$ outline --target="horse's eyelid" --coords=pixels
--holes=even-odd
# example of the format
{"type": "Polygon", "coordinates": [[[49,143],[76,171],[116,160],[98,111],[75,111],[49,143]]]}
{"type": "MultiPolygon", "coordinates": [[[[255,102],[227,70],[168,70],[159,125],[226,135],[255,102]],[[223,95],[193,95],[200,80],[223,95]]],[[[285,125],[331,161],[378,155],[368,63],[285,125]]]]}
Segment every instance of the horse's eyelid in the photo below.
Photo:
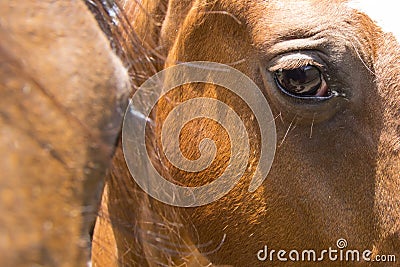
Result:
{"type": "Polygon", "coordinates": [[[324,69],[324,66],[321,64],[312,59],[306,58],[308,59],[297,59],[281,60],[272,66],[268,68],[268,71],[273,72],[274,72],[280,69],[291,70],[289,69],[294,69],[302,67],[309,65],[315,66],[321,69],[324,69]]]}

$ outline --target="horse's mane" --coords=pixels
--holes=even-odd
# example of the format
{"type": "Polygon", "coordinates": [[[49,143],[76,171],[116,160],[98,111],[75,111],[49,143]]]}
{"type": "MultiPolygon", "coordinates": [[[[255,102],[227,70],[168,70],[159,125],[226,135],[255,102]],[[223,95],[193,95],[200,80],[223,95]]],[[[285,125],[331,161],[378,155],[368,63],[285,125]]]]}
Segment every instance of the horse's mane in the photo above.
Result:
{"type": "MultiPolygon", "coordinates": [[[[119,251],[117,261],[121,264],[126,265],[143,266],[162,263],[166,261],[174,264],[175,258],[183,259],[193,251],[194,247],[184,241],[182,230],[181,218],[173,207],[155,205],[154,201],[146,194],[140,190],[130,177],[121,148],[121,142],[119,141],[106,181],[111,184],[118,184],[119,188],[124,189],[119,192],[107,192],[110,200],[129,199],[133,209],[124,212],[123,205],[118,212],[118,217],[106,218],[101,208],[97,216],[109,219],[114,228],[119,229],[117,234],[131,236],[130,240],[135,240],[135,244],[122,244],[123,247],[129,247],[129,251],[125,252],[135,256],[129,258],[134,258],[136,262],[125,262],[123,255],[124,251],[119,251]],[[163,239],[162,246],[154,240],[163,239]]],[[[152,24],[153,34],[157,36],[161,27],[157,20],[161,20],[163,15],[157,18],[147,12],[146,8],[140,1],[136,1],[127,7],[123,1],[105,0],[85,0],[86,4],[94,15],[101,28],[108,38],[110,45],[128,70],[132,87],[132,95],[142,83],[162,68],[165,58],[158,46],[156,37],[143,39],[138,32],[139,28],[132,24],[137,16],[146,16],[145,22],[152,24]]],[[[150,130],[147,139],[147,146],[154,146],[150,130]]],[[[161,13],[165,12],[167,3],[161,3],[160,7],[161,13]]],[[[104,240],[97,241],[95,238],[96,245],[102,248],[104,240]]],[[[159,164],[157,155],[152,155],[155,164],[159,164]]]]}
{"type": "MultiPolygon", "coordinates": [[[[112,48],[128,69],[130,75],[133,88],[133,92],[147,79],[152,75],[156,73],[163,64],[163,56],[156,51],[155,43],[146,42],[139,37],[137,30],[132,23],[136,14],[135,10],[140,9],[139,13],[151,18],[151,14],[146,13],[145,7],[138,0],[127,4],[119,0],[85,0],[85,3],[94,15],[100,27],[109,39],[112,48]],[[127,8],[125,5],[129,5],[127,8]]],[[[158,23],[150,18],[149,23],[156,24],[158,23]]],[[[161,25],[154,25],[158,29],[161,25]]]]}

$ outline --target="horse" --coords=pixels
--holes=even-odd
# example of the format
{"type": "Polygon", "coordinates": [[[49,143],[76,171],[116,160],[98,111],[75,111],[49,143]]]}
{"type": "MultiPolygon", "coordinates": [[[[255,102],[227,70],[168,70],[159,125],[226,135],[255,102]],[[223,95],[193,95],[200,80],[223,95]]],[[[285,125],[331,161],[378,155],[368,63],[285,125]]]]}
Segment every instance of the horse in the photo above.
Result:
{"type": "MultiPolygon", "coordinates": [[[[2,235],[0,263],[5,266],[47,265],[52,266],[83,266],[88,259],[91,247],[91,266],[213,266],[362,265],[373,265],[382,258],[395,267],[400,252],[400,162],[399,158],[400,136],[399,44],[395,34],[386,31],[353,1],[232,1],[218,0],[94,1],[79,2],[46,1],[25,3],[5,1],[1,4],[1,83],[3,95],[1,118],[3,156],[1,186],[2,235]],[[200,62],[216,62],[240,72],[254,83],[269,105],[272,116],[255,117],[253,106],[222,85],[198,82],[180,85],[163,95],[146,119],[146,148],[153,165],[165,179],[176,185],[195,188],[212,183],[230,167],[240,168],[229,160],[236,143],[229,139],[233,135],[216,120],[196,117],[179,130],[179,148],[186,159],[194,162],[202,156],[204,138],[214,142],[215,156],[205,171],[186,171],[175,166],[164,152],[163,125],[172,119],[167,116],[183,103],[195,98],[217,100],[229,106],[243,123],[247,135],[238,136],[248,141],[243,174],[230,191],[206,205],[182,206],[165,203],[152,197],[136,181],[148,176],[133,177],[124,142],[121,133],[124,111],[131,108],[126,96],[141,92],[141,84],[166,67],[185,65],[186,61],[203,71],[200,62]],[[276,131],[276,151],[264,181],[250,193],[251,180],[258,168],[270,163],[262,160],[263,130],[260,123],[271,117],[276,131]],[[353,259],[346,262],[349,250],[353,259]]],[[[222,119],[226,116],[215,107],[202,108],[222,119]]]]}
{"type": "MultiPolygon", "coordinates": [[[[191,172],[174,166],[163,150],[162,127],[176,107],[193,98],[206,97],[227,103],[240,117],[247,131],[249,143],[249,154],[245,171],[238,183],[229,193],[206,205],[175,207],[149,196],[136,182],[123,151],[124,144],[120,141],[108,175],[93,239],[93,265],[101,266],[282,266],[322,264],[330,266],[355,265],[373,265],[380,259],[386,259],[389,266],[399,254],[400,247],[399,113],[399,44],[395,34],[380,27],[374,15],[370,17],[358,7],[368,5],[354,1],[171,1],[130,3],[125,11],[139,37],[165,64],[158,70],[188,62],[218,62],[235,68],[254,81],[270,105],[276,127],[277,146],[272,166],[264,182],[252,193],[247,190],[258,165],[268,164],[260,159],[261,129],[250,107],[238,96],[218,85],[199,83],[181,85],[162,96],[149,117],[147,149],[155,167],[167,180],[180,186],[199,187],[211,183],[228,168],[232,143],[226,130],[213,120],[195,118],[179,129],[179,147],[186,158],[195,161],[201,157],[201,143],[204,138],[212,139],[217,149],[215,157],[206,170],[191,172]],[[335,250],[342,255],[340,260],[327,255],[335,250]],[[356,251],[353,260],[343,257],[356,251]]],[[[218,115],[218,109],[210,110],[218,115]]]]}
{"type": "Polygon", "coordinates": [[[1,1],[0,6],[0,43],[1,132],[0,151],[2,158],[0,165],[1,172],[0,189],[1,200],[0,209],[2,216],[0,220],[0,266],[85,266],[89,259],[90,230],[94,222],[105,173],[111,159],[119,132],[123,114],[131,88],[131,84],[127,69],[112,49],[109,41],[93,15],[82,1],[67,2],[61,1],[1,1]]]}

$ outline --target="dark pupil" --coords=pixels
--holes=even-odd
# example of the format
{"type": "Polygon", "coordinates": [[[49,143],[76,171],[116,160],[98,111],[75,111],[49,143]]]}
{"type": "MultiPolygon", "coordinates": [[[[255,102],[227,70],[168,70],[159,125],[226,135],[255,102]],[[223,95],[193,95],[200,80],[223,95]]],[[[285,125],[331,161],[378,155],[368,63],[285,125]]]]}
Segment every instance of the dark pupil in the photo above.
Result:
{"type": "Polygon", "coordinates": [[[275,77],[281,88],[285,91],[290,94],[301,96],[314,96],[317,92],[321,85],[322,81],[321,74],[318,68],[314,66],[304,66],[294,69],[287,69],[289,70],[282,69],[275,72],[275,77]]]}

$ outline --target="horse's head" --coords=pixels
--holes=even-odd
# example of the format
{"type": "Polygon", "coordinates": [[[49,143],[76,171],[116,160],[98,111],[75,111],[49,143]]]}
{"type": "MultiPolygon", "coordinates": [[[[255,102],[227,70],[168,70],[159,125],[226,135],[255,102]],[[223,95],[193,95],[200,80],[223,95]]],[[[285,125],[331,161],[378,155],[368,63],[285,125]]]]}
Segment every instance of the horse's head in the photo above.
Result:
{"type": "Polygon", "coordinates": [[[84,266],[88,260],[89,232],[94,220],[106,170],[115,146],[129,89],[129,77],[121,62],[111,49],[108,40],[83,2],[47,1],[1,1],[0,6],[0,151],[1,158],[0,165],[1,174],[0,181],[0,266],[84,266]]]}
{"type": "MultiPolygon", "coordinates": [[[[169,1],[164,17],[160,27],[146,33],[144,38],[160,45],[165,54],[166,66],[191,61],[212,61],[230,65],[250,77],[258,86],[270,105],[275,119],[277,138],[277,149],[272,167],[264,183],[252,194],[247,190],[257,166],[268,163],[260,161],[261,134],[260,121],[255,120],[250,105],[225,88],[208,84],[193,84],[181,86],[170,92],[158,103],[155,113],[155,157],[159,157],[166,175],[178,185],[199,186],[211,182],[226,170],[235,143],[230,142],[229,135],[215,120],[197,118],[185,125],[179,135],[180,147],[184,156],[194,161],[201,156],[198,146],[203,138],[214,139],[217,150],[216,157],[206,170],[194,173],[175,168],[162,153],[162,126],[169,113],[184,101],[196,97],[215,98],[227,104],[239,114],[247,130],[250,148],[246,171],[236,187],[221,199],[208,205],[184,210],[153,203],[153,212],[163,215],[150,216],[148,211],[140,218],[146,222],[168,218],[172,221],[176,220],[176,213],[187,226],[185,242],[193,244],[214,263],[238,266],[255,266],[261,263],[255,254],[266,245],[274,250],[309,249],[321,250],[335,247],[338,239],[345,238],[351,248],[372,251],[372,255],[398,253],[400,224],[399,195],[400,184],[399,131],[400,92],[399,87],[399,45],[393,33],[387,33],[365,14],[354,8],[354,4],[343,1],[169,1]]],[[[168,253],[172,241],[167,245],[154,241],[152,236],[144,235],[143,240],[160,246],[144,246],[150,261],[168,253]]],[[[119,244],[125,252],[132,246],[119,244]]],[[[223,118],[219,109],[211,111],[223,118]]],[[[150,10],[144,17],[152,14],[150,10]]]]}

